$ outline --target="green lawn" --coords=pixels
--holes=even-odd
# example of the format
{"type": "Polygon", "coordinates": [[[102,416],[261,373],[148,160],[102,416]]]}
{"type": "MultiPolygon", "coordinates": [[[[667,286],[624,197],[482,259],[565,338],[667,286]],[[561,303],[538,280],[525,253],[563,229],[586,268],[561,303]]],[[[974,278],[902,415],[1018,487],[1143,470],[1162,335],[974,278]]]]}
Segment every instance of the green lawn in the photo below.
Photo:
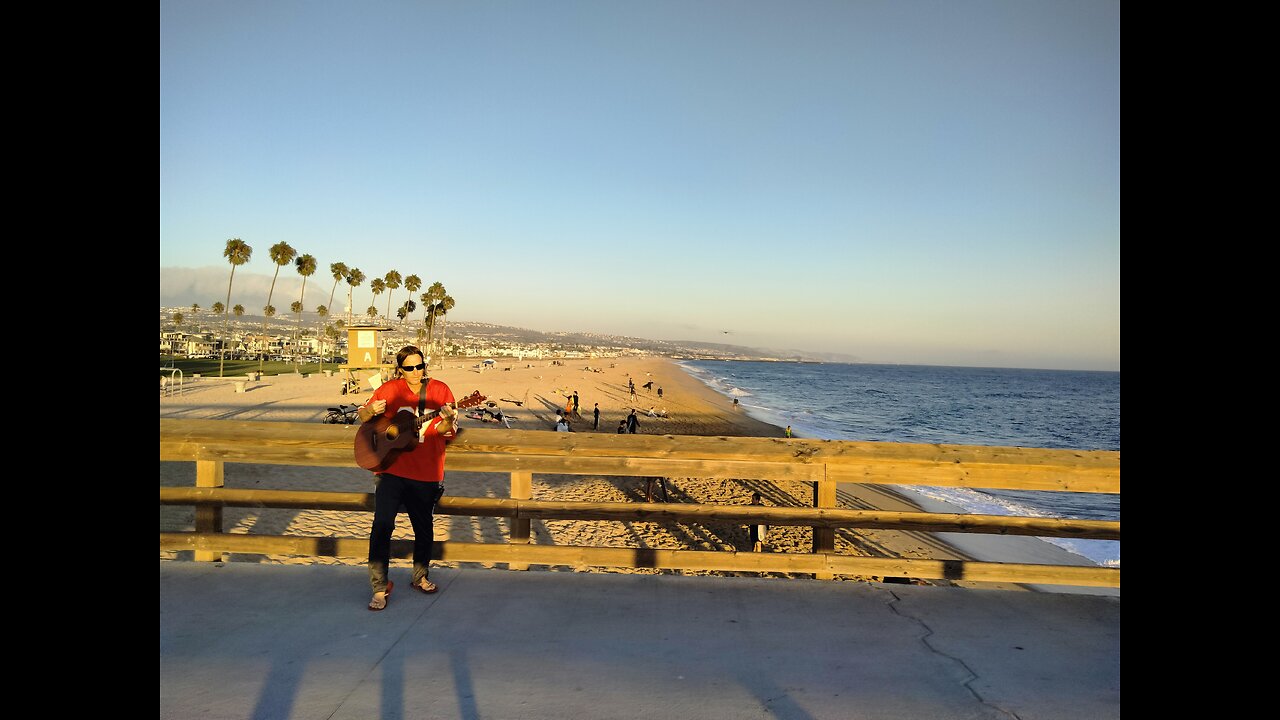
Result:
{"type": "MultiPolygon", "coordinates": [[[[182,370],[183,374],[187,377],[197,373],[207,377],[217,377],[219,373],[219,362],[218,358],[193,360],[183,358],[171,359],[161,355],[160,363],[162,376],[168,376],[167,367],[175,367],[182,370]]],[[[302,364],[297,369],[292,362],[265,361],[262,365],[262,373],[269,375],[292,373],[296,370],[308,374],[320,372],[321,366],[317,363],[302,364]]],[[[259,370],[259,362],[255,360],[226,360],[223,369],[223,376],[242,376],[259,370]]],[[[337,370],[337,363],[324,363],[324,369],[337,370]]]]}

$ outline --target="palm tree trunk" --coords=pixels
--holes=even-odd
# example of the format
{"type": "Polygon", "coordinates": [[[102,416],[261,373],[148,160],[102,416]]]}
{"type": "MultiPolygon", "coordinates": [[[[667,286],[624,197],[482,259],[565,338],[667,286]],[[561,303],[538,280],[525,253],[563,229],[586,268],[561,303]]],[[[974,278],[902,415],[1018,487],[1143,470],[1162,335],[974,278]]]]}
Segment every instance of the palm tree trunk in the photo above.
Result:
{"type": "Polygon", "coordinates": [[[225,358],[225,351],[227,342],[226,338],[229,316],[231,311],[230,300],[235,266],[233,263],[229,280],[227,297],[224,309],[224,324],[221,350],[220,355],[219,378],[223,377],[225,358]]]}
{"type": "Polygon", "coordinates": [[[300,307],[298,315],[298,325],[295,331],[295,344],[294,348],[295,360],[295,371],[300,371],[300,356],[299,351],[300,335],[302,320],[302,315],[305,308],[303,304],[305,296],[305,291],[307,276],[303,274],[303,283],[299,303],[300,307]]]}
{"type": "MultiPolygon", "coordinates": [[[[260,348],[259,357],[260,364],[259,371],[261,373],[263,368],[265,345],[265,337],[268,318],[264,307],[264,317],[261,334],[264,347],[260,348]]],[[[278,277],[278,273],[281,266],[277,265],[272,284],[269,291],[267,306],[271,305],[274,289],[274,285],[278,277]]]]}

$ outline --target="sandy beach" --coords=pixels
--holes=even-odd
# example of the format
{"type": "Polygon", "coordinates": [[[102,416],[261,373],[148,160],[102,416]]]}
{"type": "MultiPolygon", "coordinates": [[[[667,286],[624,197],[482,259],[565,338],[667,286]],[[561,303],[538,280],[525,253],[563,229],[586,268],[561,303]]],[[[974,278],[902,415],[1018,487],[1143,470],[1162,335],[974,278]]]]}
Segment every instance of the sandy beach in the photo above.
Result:
{"type": "MultiPolygon", "coordinates": [[[[639,434],[784,436],[781,428],[756,420],[683,371],[673,361],[659,356],[548,361],[498,360],[494,367],[480,368],[477,360],[451,359],[431,369],[431,376],[448,384],[457,399],[477,390],[499,406],[515,429],[553,431],[555,414],[576,390],[580,398],[581,418],[573,421],[574,432],[594,432],[592,410],[598,402],[601,412],[598,432],[616,432],[620,421],[635,407],[640,420],[639,434]],[[628,380],[636,384],[635,398],[628,391],[628,380]]],[[[340,377],[284,375],[246,382],[246,392],[235,392],[235,378],[187,380],[181,393],[160,398],[160,417],[319,423],[331,406],[364,402],[371,395],[367,384],[359,394],[342,395],[340,377]]],[[[741,525],[587,521],[533,522],[533,543],[630,547],[751,550],[746,526],[741,525]]],[[[228,508],[224,512],[224,532],[359,537],[369,534],[370,513],[271,509],[228,508]]],[[[225,472],[226,487],[372,492],[372,475],[358,468],[320,468],[228,463],[225,472]]],[[[753,492],[760,492],[765,505],[811,505],[812,487],[804,482],[666,478],[668,501],[748,505],[753,492]]],[[[971,558],[929,534],[880,530],[838,530],[837,551],[845,554],[945,559],[971,558]]],[[[533,499],[620,502],[645,501],[645,481],[635,478],[537,474],[533,481],[533,499]]],[[[475,542],[504,542],[508,531],[504,519],[438,516],[435,525],[436,539],[475,542]]],[[[508,497],[509,475],[496,473],[446,472],[445,486],[449,496],[508,497]]],[[[838,494],[841,507],[910,510],[920,509],[890,490],[843,484],[838,494]]],[[[809,528],[771,527],[764,551],[802,553],[811,549],[812,532],[809,528]]],[[[188,486],[194,483],[194,462],[161,462],[161,486],[188,486]]],[[[361,559],[234,555],[229,560],[254,562],[364,564],[361,559]]],[[[161,507],[161,531],[192,530],[194,510],[184,507],[161,507]]],[[[408,520],[401,518],[395,538],[411,538],[408,520]]],[[[465,418],[462,427],[494,427],[475,419],[465,418]]],[[[191,553],[161,552],[161,558],[180,558],[191,553]]],[[[599,568],[603,572],[656,572],[599,568]]]]}

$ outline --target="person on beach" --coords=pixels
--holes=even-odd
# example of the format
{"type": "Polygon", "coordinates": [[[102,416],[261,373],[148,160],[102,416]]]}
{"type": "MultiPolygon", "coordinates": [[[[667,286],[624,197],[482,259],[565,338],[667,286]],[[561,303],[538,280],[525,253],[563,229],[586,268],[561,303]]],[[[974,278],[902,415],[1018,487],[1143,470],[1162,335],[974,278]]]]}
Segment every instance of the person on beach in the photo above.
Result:
{"type": "Polygon", "coordinates": [[[636,410],[633,408],[626,419],[627,429],[630,434],[636,434],[639,425],[636,410]]]}
{"type": "Polygon", "coordinates": [[[660,400],[663,398],[663,389],[660,385],[657,389],[657,395],[660,400]]]}
{"type": "Polygon", "coordinates": [[[625,434],[627,431],[627,422],[625,419],[620,421],[617,431],[616,430],[617,434],[625,434]]]}
{"type": "Polygon", "coordinates": [[[560,418],[556,425],[555,430],[558,432],[570,432],[570,427],[566,419],[560,418]]]}
{"type": "Polygon", "coordinates": [[[456,412],[453,393],[445,383],[426,377],[426,357],[414,346],[408,345],[396,354],[393,378],[380,386],[358,411],[361,422],[370,422],[379,416],[392,417],[404,407],[418,416],[438,408],[440,415],[422,424],[417,445],[398,454],[385,471],[375,474],[375,510],[369,545],[369,577],[374,596],[367,607],[372,611],[384,610],[394,585],[388,578],[391,539],[399,506],[404,504],[414,531],[412,587],[426,594],[436,593],[439,588],[428,579],[433,543],[433,510],[443,492],[445,449],[456,430],[456,412]]]}
{"type": "MultiPolygon", "coordinates": [[[[767,537],[768,529],[768,525],[751,525],[749,528],[749,534],[753,552],[762,552],[764,543],[767,537]]],[[[751,505],[760,507],[763,503],[759,491],[752,494],[751,505]]]]}
{"type": "Polygon", "coordinates": [[[593,412],[594,416],[593,430],[598,431],[599,429],[599,423],[600,413],[599,406],[598,402],[594,404],[594,408],[593,412]]]}
{"type": "Polygon", "coordinates": [[[792,434],[792,429],[790,425],[787,425],[785,432],[785,436],[790,439],[793,435],[792,434]]]}

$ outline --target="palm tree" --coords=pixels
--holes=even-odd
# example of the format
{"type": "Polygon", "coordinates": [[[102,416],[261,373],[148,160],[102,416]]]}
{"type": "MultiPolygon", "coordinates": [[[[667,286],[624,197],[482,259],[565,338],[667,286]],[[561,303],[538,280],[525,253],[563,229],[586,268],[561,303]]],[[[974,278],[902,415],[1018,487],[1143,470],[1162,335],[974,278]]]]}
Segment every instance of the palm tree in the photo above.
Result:
{"type": "Polygon", "coordinates": [[[199,328],[198,319],[198,315],[201,309],[199,303],[193,303],[191,307],[191,319],[194,330],[198,332],[199,328]]]}
{"type": "Polygon", "coordinates": [[[330,264],[330,270],[333,277],[334,281],[327,307],[332,308],[333,297],[336,290],[336,286],[339,281],[345,279],[349,271],[348,267],[343,263],[339,262],[330,264]]]}
{"type": "MultiPolygon", "coordinates": [[[[374,278],[370,283],[371,290],[373,294],[373,302],[376,306],[377,297],[387,290],[385,281],[380,278],[374,278]]],[[[373,317],[376,317],[377,314],[375,310],[373,317]]]]}
{"type": "Polygon", "coordinates": [[[443,284],[435,281],[421,297],[425,306],[424,313],[424,320],[429,330],[428,343],[434,347],[434,328],[435,318],[439,313],[439,304],[446,294],[443,284]]]}
{"type": "Polygon", "coordinates": [[[333,325],[326,325],[324,331],[325,337],[329,338],[334,352],[336,354],[336,342],[338,334],[333,325]]]}
{"type": "Polygon", "coordinates": [[[366,277],[363,272],[356,268],[350,269],[346,278],[349,285],[348,314],[348,325],[351,325],[351,315],[353,308],[353,294],[354,288],[362,284],[366,277]]]}
{"type": "Polygon", "coordinates": [[[407,299],[403,306],[406,311],[406,314],[400,316],[403,322],[415,309],[415,304],[412,299],[413,293],[415,293],[422,287],[422,280],[416,275],[412,274],[404,279],[404,286],[408,292],[407,299]]]}
{"type": "Polygon", "coordinates": [[[295,262],[295,269],[303,278],[303,284],[299,300],[293,304],[294,310],[298,316],[298,326],[295,332],[295,369],[298,365],[298,351],[302,322],[302,314],[307,278],[314,274],[317,268],[317,261],[311,254],[305,254],[298,257],[295,262]]]}
{"type": "Polygon", "coordinates": [[[446,326],[444,319],[448,312],[454,308],[455,302],[451,295],[446,294],[439,303],[440,308],[439,313],[442,321],[441,326],[441,353],[443,356],[443,349],[445,342],[445,330],[446,326]]]}
{"type": "Polygon", "coordinates": [[[370,305],[366,310],[366,314],[372,321],[376,321],[377,315],[377,309],[375,305],[370,305]]]}
{"type": "Polygon", "coordinates": [[[184,319],[183,313],[179,312],[175,312],[171,314],[171,320],[176,328],[180,328],[181,325],[184,319]]]}
{"type": "MultiPolygon", "coordinates": [[[[238,238],[227,240],[223,255],[231,263],[231,272],[229,280],[226,304],[230,304],[231,291],[235,268],[248,262],[252,253],[251,247],[238,238]]],[[[224,322],[222,346],[220,357],[219,377],[223,376],[228,318],[224,315],[224,322]]],[[[237,308],[242,307],[237,304],[237,308]]]]}
{"type": "Polygon", "coordinates": [[[224,314],[225,310],[225,307],[221,301],[217,301],[213,303],[211,308],[211,312],[216,315],[224,314]]]}
{"type": "MultiPolygon", "coordinates": [[[[293,348],[295,370],[298,370],[300,362],[300,352],[299,354],[301,332],[300,328],[295,328],[295,336],[293,348]]],[[[290,311],[300,316],[303,307],[301,301],[293,301],[290,307],[290,311]]]]}
{"type": "MultiPolygon", "coordinates": [[[[321,320],[321,324],[324,325],[324,320],[328,315],[328,308],[324,305],[318,305],[316,311],[321,320]]],[[[324,359],[326,355],[324,348],[323,340],[321,340],[321,354],[320,371],[323,371],[324,359]]],[[[327,330],[317,334],[322,338],[328,336],[327,330]]]]}
{"type": "MultiPolygon", "coordinates": [[[[269,255],[276,267],[264,312],[265,316],[262,325],[262,334],[264,342],[262,350],[265,350],[265,339],[267,328],[267,319],[274,315],[275,309],[271,304],[274,288],[280,268],[292,262],[298,253],[286,242],[282,241],[269,248],[269,255]]],[[[261,372],[264,360],[264,354],[260,349],[259,356],[260,365],[259,370],[261,372]]]]}
{"type": "Polygon", "coordinates": [[[388,290],[388,299],[386,315],[388,322],[390,322],[390,313],[389,308],[392,301],[392,291],[400,287],[401,283],[401,276],[399,272],[393,269],[387,272],[384,278],[385,285],[388,290]]]}
{"type": "Polygon", "coordinates": [[[434,321],[434,300],[429,292],[425,292],[420,295],[420,299],[424,311],[423,322],[423,327],[429,329],[434,321]]]}

